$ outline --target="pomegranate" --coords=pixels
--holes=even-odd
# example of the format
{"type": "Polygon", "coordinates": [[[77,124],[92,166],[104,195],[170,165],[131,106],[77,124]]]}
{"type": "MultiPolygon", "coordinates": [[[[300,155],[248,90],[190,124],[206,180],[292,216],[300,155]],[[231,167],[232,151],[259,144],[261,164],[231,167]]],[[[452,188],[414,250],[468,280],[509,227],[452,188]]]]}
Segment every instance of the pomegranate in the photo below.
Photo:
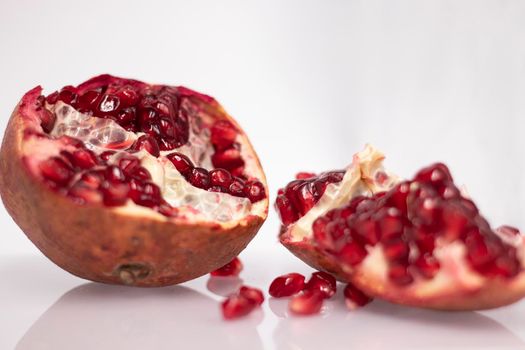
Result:
{"type": "Polygon", "coordinates": [[[254,236],[267,216],[268,199],[265,177],[256,154],[242,129],[213,98],[182,87],[147,84],[139,81],[101,75],[74,87],[68,86],[46,96],[42,95],[42,87],[36,87],[25,94],[13,113],[6,130],[0,154],[0,191],[5,207],[20,227],[41,251],[59,266],[80,277],[100,282],[141,286],[159,286],[175,284],[200,276],[223,266],[239,254],[254,236]]]}
{"type": "MultiPolygon", "coordinates": [[[[283,222],[279,239],[289,250],[314,268],[329,272],[342,281],[350,283],[367,296],[382,298],[396,303],[427,308],[454,310],[469,310],[493,308],[517,301],[525,295],[525,246],[522,236],[517,229],[507,226],[494,230],[480,213],[474,202],[460,192],[446,166],[440,163],[422,169],[410,180],[403,180],[383,169],[382,163],[384,156],[370,145],[354,156],[352,164],[346,170],[327,172],[319,175],[304,173],[278,192],[276,207],[283,222]]],[[[347,291],[347,296],[357,294],[347,291]]]]}

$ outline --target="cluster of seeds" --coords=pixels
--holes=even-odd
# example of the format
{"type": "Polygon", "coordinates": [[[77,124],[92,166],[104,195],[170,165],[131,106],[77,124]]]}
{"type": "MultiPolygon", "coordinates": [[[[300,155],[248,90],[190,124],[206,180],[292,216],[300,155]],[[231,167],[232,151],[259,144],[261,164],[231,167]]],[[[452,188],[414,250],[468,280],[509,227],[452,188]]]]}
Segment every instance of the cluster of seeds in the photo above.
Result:
{"type": "Polygon", "coordinates": [[[58,91],[53,93],[46,97],[46,102],[52,105],[59,101],[64,102],[84,114],[113,120],[127,130],[135,133],[142,132],[151,136],[151,142],[156,144],[155,147],[161,150],[171,150],[187,143],[189,138],[189,127],[188,114],[185,108],[182,108],[182,98],[176,88],[167,86],[139,86],[111,84],[106,86],[101,86],[85,91],[80,91],[72,86],[67,86],[58,91]]]}
{"type": "MultiPolygon", "coordinates": [[[[305,284],[305,277],[298,273],[291,273],[277,277],[271,284],[269,288],[270,295],[276,298],[280,298],[294,296],[289,302],[289,308],[292,313],[299,315],[309,315],[319,313],[322,308],[324,300],[331,298],[335,295],[337,286],[335,278],[331,275],[325,272],[315,272],[305,284]]],[[[345,301],[348,308],[353,309],[367,304],[373,300],[349,283],[344,290],[345,301]]]]}
{"type": "Polygon", "coordinates": [[[72,198],[80,204],[89,203],[103,203],[107,206],[117,206],[124,205],[129,198],[136,204],[154,209],[167,216],[172,216],[176,214],[176,209],[170,206],[162,197],[160,188],[151,180],[151,176],[147,169],[141,166],[139,159],[129,154],[121,154],[117,160],[109,163],[110,158],[114,156],[115,152],[107,151],[98,155],[87,149],[81,141],[63,136],[60,140],[68,140],[70,149],[74,147],[71,151],[62,150],[59,155],[48,158],[39,164],[41,174],[47,184],[52,188],[72,198]]]}
{"type": "Polygon", "coordinates": [[[328,185],[332,183],[337,183],[342,181],[345,171],[341,170],[322,173],[318,175],[307,173],[299,173],[296,177],[297,179],[291,182],[284,188],[279,190],[275,205],[280,216],[282,223],[286,226],[296,221],[307,213],[318,201],[324,193],[328,185]]]}
{"type": "Polygon", "coordinates": [[[210,171],[200,167],[195,167],[188,157],[181,153],[174,152],[166,156],[188,182],[194,186],[209,191],[227,193],[233,196],[240,197],[246,197],[252,202],[256,202],[267,197],[264,186],[259,180],[252,180],[248,181],[240,177],[232,175],[228,170],[221,168],[217,168],[210,171]]]}
{"type": "Polygon", "coordinates": [[[442,164],[435,164],[420,171],[412,180],[399,183],[389,191],[378,193],[370,197],[359,196],[352,199],[348,205],[330,211],[313,222],[313,237],[318,247],[346,264],[354,266],[362,262],[368,253],[366,247],[381,244],[385,256],[388,262],[388,274],[390,281],[397,285],[404,286],[413,282],[415,275],[425,279],[432,279],[439,270],[440,265],[433,253],[438,241],[447,242],[459,241],[465,245],[468,262],[475,271],[488,277],[500,276],[510,278],[515,276],[522,270],[514,247],[505,243],[490,227],[473,202],[463,197],[455,185],[447,167],[442,164]]]}

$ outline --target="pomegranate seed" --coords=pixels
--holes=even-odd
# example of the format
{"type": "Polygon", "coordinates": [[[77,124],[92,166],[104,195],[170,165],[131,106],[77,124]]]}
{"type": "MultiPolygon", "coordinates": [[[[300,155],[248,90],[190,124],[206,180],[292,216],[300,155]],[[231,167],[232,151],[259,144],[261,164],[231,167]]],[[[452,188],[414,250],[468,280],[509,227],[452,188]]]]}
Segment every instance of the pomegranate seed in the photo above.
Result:
{"type": "Polygon", "coordinates": [[[281,221],[285,227],[294,222],[298,220],[298,216],[296,212],[291,203],[285,195],[281,195],[277,197],[275,205],[278,212],[280,216],[281,221]]]}
{"type": "Polygon", "coordinates": [[[101,94],[99,91],[94,90],[90,90],[82,94],[78,99],[78,108],[91,109],[97,106],[99,102],[101,94]]]}
{"type": "Polygon", "coordinates": [[[305,283],[305,277],[298,273],[290,273],[278,277],[270,284],[269,291],[270,295],[277,298],[286,297],[296,294],[304,289],[305,283]]]}
{"type": "Polygon", "coordinates": [[[58,96],[58,100],[59,100],[65,103],[73,106],[76,104],[78,96],[74,90],[76,90],[74,87],[70,86],[66,86],[59,92],[58,96]]]}
{"type": "Polygon", "coordinates": [[[237,136],[237,131],[231,122],[223,120],[215,122],[211,129],[211,142],[217,150],[222,150],[228,148],[232,146],[237,136]]]}
{"type": "Polygon", "coordinates": [[[213,276],[238,276],[242,270],[243,269],[243,265],[239,258],[235,257],[234,259],[220,268],[210,273],[213,276]]]}
{"type": "Polygon", "coordinates": [[[197,167],[192,169],[188,172],[187,179],[189,183],[196,187],[204,189],[208,189],[209,187],[210,180],[208,171],[206,169],[197,167]]]}
{"type": "Polygon", "coordinates": [[[325,272],[320,271],[312,274],[310,280],[306,283],[305,288],[307,290],[316,291],[320,292],[321,295],[326,298],[331,298],[336,292],[336,282],[335,278],[331,275],[325,272]]]}
{"type": "Polygon", "coordinates": [[[152,208],[160,205],[162,200],[160,188],[155,184],[150,182],[140,183],[135,180],[131,180],[131,188],[129,196],[136,204],[152,208]]]}
{"type": "Polygon", "coordinates": [[[135,121],[136,119],[136,112],[135,108],[131,107],[119,111],[116,117],[117,122],[122,126],[123,125],[128,125],[135,121]]]}
{"type": "Polygon", "coordinates": [[[352,266],[357,265],[362,262],[367,255],[367,252],[363,246],[355,241],[353,241],[346,244],[337,254],[337,255],[343,262],[352,266]]]}
{"type": "Polygon", "coordinates": [[[167,157],[181,174],[184,174],[192,169],[193,169],[193,164],[190,159],[186,156],[180,153],[175,152],[168,155],[167,156],[167,157]]]}
{"type": "Polygon", "coordinates": [[[220,169],[215,169],[209,172],[210,178],[210,184],[213,186],[220,186],[225,188],[229,187],[233,180],[232,175],[227,170],[219,168],[220,169]]]}
{"type": "Polygon", "coordinates": [[[76,199],[78,203],[82,204],[87,203],[96,203],[102,201],[102,194],[97,190],[91,187],[91,185],[87,184],[83,180],[79,180],[70,188],[67,195],[76,199]]]}
{"type": "Polygon", "coordinates": [[[90,150],[86,149],[79,149],[74,151],[71,158],[73,165],[79,168],[84,169],[90,169],[99,164],[99,160],[95,153],[90,150]]]}
{"type": "Polygon", "coordinates": [[[300,180],[312,178],[316,176],[316,174],[315,173],[305,172],[300,172],[296,174],[295,178],[298,180],[300,180]]]}
{"type": "Polygon", "coordinates": [[[239,150],[235,148],[231,148],[220,151],[216,151],[212,157],[212,162],[215,168],[224,168],[230,170],[239,167],[244,166],[244,161],[242,158],[239,150]]]}
{"type": "Polygon", "coordinates": [[[46,97],[46,102],[49,104],[54,105],[58,100],[59,96],[59,92],[57,90],[46,97]]]}
{"type": "Polygon", "coordinates": [[[383,243],[384,254],[388,260],[404,260],[408,258],[409,250],[408,246],[402,239],[396,239],[398,240],[383,243]]]}
{"type": "Polygon", "coordinates": [[[267,197],[266,196],[264,185],[261,182],[257,181],[252,181],[247,183],[244,189],[245,194],[248,199],[253,203],[254,203],[263,199],[267,197]]]}
{"type": "Polygon", "coordinates": [[[39,167],[41,172],[42,176],[48,180],[50,180],[57,184],[62,185],[67,184],[72,177],[74,173],[70,166],[64,162],[64,160],[58,157],[52,157],[40,163],[39,167]]]}
{"type": "Polygon", "coordinates": [[[102,187],[103,200],[105,205],[110,206],[119,206],[125,204],[128,198],[128,194],[130,189],[128,183],[105,183],[102,187]]]}
{"type": "Polygon", "coordinates": [[[289,310],[293,313],[299,315],[309,315],[316,314],[320,312],[323,304],[324,295],[320,292],[316,290],[304,290],[302,293],[292,298],[289,303],[289,310]]]}
{"type": "Polygon", "coordinates": [[[373,299],[365,294],[360,290],[351,284],[347,284],[344,290],[345,303],[347,307],[351,310],[361,307],[371,302],[373,299]]]}
{"type": "Polygon", "coordinates": [[[436,258],[430,254],[427,253],[418,257],[413,264],[421,276],[425,278],[430,279],[436,275],[439,270],[440,265],[436,258]]]}
{"type": "Polygon", "coordinates": [[[105,94],[102,98],[97,110],[103,114],[111,114],[118,110],[118,109],[120,105],[120,100],[117,96],[110,94],[105,94]]]}
{"type": "Polygon", "coordinates": [[[88,187],[92,189],[98,189],[101,185],[104,180],[104,171],[100,170],[96,170],[94,171],[90,171],[86,172],[82,175],[80,179],[83,183],[83,185],[88,187]]]}
{"type": "Polygon", "coordinates": [[[41,115],[41,126],[43,130],[47,133],[49,133],[53,130],[56,119],[56,118],[55,114],[46,109],[43,109],[41,115]]]}
{"type": "Polygon", "coordinates": [[[121,183],[125,182],[126,179],[124,174],[120,168],[116,166],[109,166],[106,168],[105,175],[107,180],[111,183],[121,183]]]}
{"type": "Polygon", "coordinates": [[[414,179],[420,182],[433,182],[435,183],[452,182],[453,180],[449,170],[447,166],[441,163],[437,163],[430,166],[419,171],[416,175],[414,179]]]}
{"type": "Polygon", "coordinates": [[[237,294],[233,294],[226,299],[221,305],[223,317],[228,320],[236,319],[247,315],[254,310],[258,305],[252,300],[243,295],[237,294]]]}
{"type": "Polygon", "coordinates": [[[110,158],[112,156],[117,152],[113,151],[103,151],[99,156],[103,161],[107,162],[110,158]]]}
{"type": "Polygon", "coordinates": [[[397,264],[390,266],[388,276],[391,282],[399,286],[405,286],[412,283],[413,279],[413,278],[409,272],[407,271],[407,267],[403,265],[397,264]]]}
{"type": "Polygon", "coordinates": [[[240,296],[243,296],[257,305],[261,305],[264,301],[264,296],[261,290],[252,287],[246,286],[241,286],[239,293],[240,296]]]}
{"type": "Polygon", "coordinates": [[[245,184],[243,180],[237,177],[234,177],[234,178],[228,189],[230,194],[234,196],[240,197],[244,197],[244,192],[245,184]]]}
{"type": "Polygon", "coordinates": [[[159,146],[157,142],[153,137],[147,135],[144,135],[140,136],[132,147],[133,150],[141,150],[143,149],[155,157],[159,157],[160,155],[160,151],[159,146]]]}
{"type": "Polygon", "coordinates": [[[122,105],[127,106],[135,106],[138,102],[140,97],[136,90],[133,87],[129,86],[125,86],[115,93],[115,94],[119,99],[122,105]]]}
{"type": "Polygon", "coordinates": [[[172,138],[177,136],[176,135],[176,129],[173,122],[171,120],[165,119],[161,119],[159,122],[159,127],[161,135],[172,138]]]}

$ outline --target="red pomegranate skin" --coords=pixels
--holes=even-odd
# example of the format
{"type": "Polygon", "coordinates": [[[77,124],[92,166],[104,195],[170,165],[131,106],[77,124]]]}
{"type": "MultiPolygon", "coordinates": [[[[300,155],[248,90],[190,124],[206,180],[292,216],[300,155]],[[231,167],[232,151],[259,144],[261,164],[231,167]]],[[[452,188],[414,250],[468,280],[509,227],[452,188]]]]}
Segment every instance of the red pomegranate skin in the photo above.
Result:
{"type": "MultiPolygon", "coordinates": [[[[6,209],[30,240],[54,263],[76,276],[98,282],[146,287],[167,286],[190,280],[208,273],[226,264],[241,252],[255,235],[264,221],[265,217],[250,215],[228,228],[212,223],[196,225],[181,218],[167,218],[155,213],[150,217],[127,215],[100,205],[74,205],[70,199],[50,190],[32,175],[21,156],[25,123],[39,113],[35,107],[36,99],[41,95],[42,87],[36,87],[25,94],[12,114],[7,127],[0,152],[0,193],[6,209]]],[[[185,88],[180,88],[183,94],[218,118],[229,120],[240,128],[213,98],[185,88]]],[[[83,84],[87,85],[119,79],[108,75],[100,75],[83,84]]],[[[129,80],[130,85],[135,81],[129,80]]]]}

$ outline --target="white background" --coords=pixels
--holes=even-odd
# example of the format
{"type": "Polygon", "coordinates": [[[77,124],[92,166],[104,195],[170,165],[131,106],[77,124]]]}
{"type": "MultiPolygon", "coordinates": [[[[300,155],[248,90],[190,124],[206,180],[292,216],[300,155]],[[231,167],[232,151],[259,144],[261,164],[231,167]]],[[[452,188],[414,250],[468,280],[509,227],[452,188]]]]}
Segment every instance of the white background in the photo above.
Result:
{"type": "MultiPolygon", "coordinates": [[[[272,195],[300,170],[318,171],[339,168],[350,162],[352,154],[369,142],[386,152],[389,168],[406,177],[433,161],[447,162],[459,184],[464,184],[493,225],[507,223],[524,228],[525,182],[525,3],[521,1],[319,1],[100,1],[56,1],[2,0],[0,7],[0,122],[3,131],[11,112],[23,93],[40,83],[48,93],[68,84],[77,84],[94,75],[105,72],[151,82],[184,85],[215,96],[240,123],[253,141],[267,174],[272,195]]],[[[525,348],[525,303],[485,313],[439,313],[403,308],[378,302],[356,313],[347,313],[340,300],[331,302],[322,316],[304,319],[285,316],[286,303],[273,301],[248,319],[227,324],[219,319],[217,296],[206,289],[207,276],[177,288],[142,290],[89,284],[62,271],[42,256],[2,209],[0,216],[0,349],[38,349],[129,348],[251,348],[255,349],[384,348],[525,348]]],[[[278,223],[274,211],[249,248],[241,256],[247,268],[242,276],[246,283],[266,288],[274,276],[291,270],[307,273],[311,271],[276,242],[278,223]]]]}

